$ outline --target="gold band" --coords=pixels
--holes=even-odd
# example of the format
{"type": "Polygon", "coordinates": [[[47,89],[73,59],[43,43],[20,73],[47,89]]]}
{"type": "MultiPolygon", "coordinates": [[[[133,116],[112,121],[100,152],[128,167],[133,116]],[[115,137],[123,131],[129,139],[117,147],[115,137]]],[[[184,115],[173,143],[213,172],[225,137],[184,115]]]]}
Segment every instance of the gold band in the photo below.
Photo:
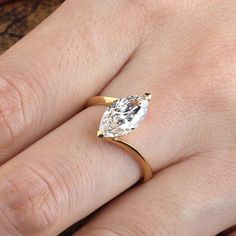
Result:
{"type": "MultiPolygon", "coordinates": [[[[140,182],[144,182],[152,178],[153,172],[151,167],[144,157],[141,152],[136,149],[136,148],[124,141],[116,137],[117,138],[104,138],[105,137],[99,135],[99,133],[98,132],[98,137],[101,137],[105,139],[107,141],[114,143],[119,146],[121,147],[129,153],[136,161],[139,165],[141,170],[141,174],[142,176],[140,180],[142,181],[140,182]]],[[[109,106],[115,101],[119,98],[100,96],[95,96],[90,98],[89,98],[86,104],[85,103],[85,107],[96,106],[96,105],[109,106]]]]}

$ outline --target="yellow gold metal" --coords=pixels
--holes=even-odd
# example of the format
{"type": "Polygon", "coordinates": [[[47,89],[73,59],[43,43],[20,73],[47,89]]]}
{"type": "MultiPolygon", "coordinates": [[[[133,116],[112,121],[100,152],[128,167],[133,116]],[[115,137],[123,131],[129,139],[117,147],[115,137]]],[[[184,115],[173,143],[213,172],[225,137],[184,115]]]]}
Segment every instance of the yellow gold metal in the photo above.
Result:
{"type": "Polygon", "coordinates": [[[97,133],[97,137],[102,138],[105,136],[103,134],[102,131],[98,130],[97,133]]]}
{"type": "Polygon", "coordinates": [[[116,100],[118,100],[118,98],[111,97],[99,96],[95,96],[90,98],[89,98],[86,103],[85,106],[86,107],[92,106],[96,105],[109,106],[116,100]]]}
{"type": "MultiPolygon", "coordinates": [[[[142,153],[134,147],[126,142],[116,137],[117,138],[106,138],[102,133],[102,131],[98,130],[97,133],[97,137],[102,138],[107,141],[110,142],[114,143],[122,148],[130,154],[137,162],[140,168],[141,172],[141,176],[142,176],[140,180],[142,182],[144,182],[152,178],[153,174],[152,168],[151,167],[144,157],[142,153]]],[[[109,106],[115,101],[119,99],[119,98],[100,96],[96,96],[89,98],[85,106],[86,107],[98,105],[109,106]]],[[[145,93],[145,95],[148,99],[149,101],[151,98],[151,94],[149,93],[145,93]]]]}

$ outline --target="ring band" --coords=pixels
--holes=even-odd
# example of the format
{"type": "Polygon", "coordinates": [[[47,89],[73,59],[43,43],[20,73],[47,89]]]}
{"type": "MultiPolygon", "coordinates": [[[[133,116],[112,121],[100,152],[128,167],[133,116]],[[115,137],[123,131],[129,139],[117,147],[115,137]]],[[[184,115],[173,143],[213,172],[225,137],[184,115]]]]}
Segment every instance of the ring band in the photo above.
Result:
{"type": "Polygon", "coordinates": [[[109,142],[114,143],[122,148],[130,154],[139,165],[141,172],[141,177],[140,182],[144,182],[152,178],[153,174],[152,168],[146,160],[141,152],[133,146],[122,140],[120,137],[129,133],[139,126],[144,119],[147,114],[148,105],[151,98],[151,93],[146,93],[140,96],[136,95],[125,97],[119,98],[100,96],[95,96],[88,99],[85,105],[87,107],[99,105],[104,106],[108,106],[102,117],[99,129],[97,132],[97,136],[109,142]]]}

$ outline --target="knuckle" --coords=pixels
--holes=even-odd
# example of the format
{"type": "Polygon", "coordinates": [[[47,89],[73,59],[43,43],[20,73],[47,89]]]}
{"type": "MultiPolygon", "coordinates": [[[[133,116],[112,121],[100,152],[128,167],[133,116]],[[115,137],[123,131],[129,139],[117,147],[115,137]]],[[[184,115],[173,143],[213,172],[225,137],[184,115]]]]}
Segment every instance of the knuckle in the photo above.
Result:
{"type": "Polygon", "coordinates": [[[23,95],[20,89],[12,82],[2,77],[0,77],[0,129],[2,136],[1,134],[0,143],[0,147],[3,147],[8,146],[14,142],[16,137],[18,136],[21,131],[22,133],[23,128],[25,124],[24,103],[23,95]]]}
{"type": "Polygon", "coordinates": [[[56,190],[58,193],[58,183],[51,181],[38,172],[30,168],[24,168],[20,170],[16,169],[14,176],[10,175],[6,175],[4,183],[1,191],[0,198],[1,205],[0,206],[1,211],[6,218],[10,221],[11,229],[16,231],[21,234],[26,235],[31,235],[41,233],[51,228],[54,224],[57,218],[56,217],[60,212],[61,208],[58,204],[59,199],[55,194],[56,190]]]}
{"type": "Polygon", "coordinates": [[[197,49],[199,54],[193,56],[194,58],[189,57],[189,62],[185,65],[180,73],[180,77],[182,78],[182,83],[179,83],[177,90],[180,94],[183,101],[191,108],[197,109],[206,113],[225,111],[231,111],[235,109],[236,95],[236,83],[235,79],[236,73],[235,67],[236,61],[236,49],[232,41],[218,38],[215,42],[202,43],[197,49]]]}
{"type": "MultiPolygon", "coordinates": [[[[235,111],[235,107],[234,105],[236,101],[236,83],[234,78],[236,74],[236,71],[233,71],[234,65],[232,65],[236,63],[236,57],[231,55],[223,55],[219,56],[213,64],[213,68],[208,72],[210,73],[208,82],[204,83],[206,86],[206,91],[202,90],[205,92],[205,103],[209,109],[209,111],[219,111],[223,112],[230,111],[235,111]]],[[[201,98],[203,98],[204,94],[201,94],[201,98]]],[[[229,113],[225,113],[226,115],[229,113]]]]}
{"type": "Polygon", "coordinates": [[[132,5],[135,6],[136,11],[140,13],[138,14],[141,15],[144,19],[145,20],[143,25],[144,29],[142,29],[147,31],[147,33],[152,33],[154,28],[155,30],[156,28],[156,26],[159,25],[164,24],[164,23],[170,14],[169,13],[169,9],[171,9],[165,5],[167,4],[156,4],[158,3],[154,0],[147,0],[149,1],[139,0],[137,1],[131,0],[132,5]]]}
{"type": "Polygon", "coordinates": [[[145,18],[147,22],[150,27],[151,33],[153,33],[153,30],[156,31],[156,26],[162,26],[168,24],[172,21],[172,19],[178,15],[185,15],[188,11],[189,13],[189,9],[193,8],[194,4],[195,3],[190,3],[186,4],[182,1],[176,1],[174,4],[172,0],[165,1],[167,0],[155,1],[157,0],[134,0],[130,2],[133,2],[140,9],[142,10],[146,18],[145,18]]]}
{"type": "Polygon", "coordinates": [[[215,86],[219,89],[228,90],[232,88],[233,87],[234,89],[236,85],[235,78],[234,80],[236,73],[235,67],[236,61],[236,49],[234,44],[235,43],[230,40],[223,40],[219,39],[215,44],[214,42],[205,53],[204,60],[202,57],[201,59],[203,67],[206,69],[206,75],[210,77],[211,80],[210,80],[208,88],[212,88],[209,86],[215,86]]]}

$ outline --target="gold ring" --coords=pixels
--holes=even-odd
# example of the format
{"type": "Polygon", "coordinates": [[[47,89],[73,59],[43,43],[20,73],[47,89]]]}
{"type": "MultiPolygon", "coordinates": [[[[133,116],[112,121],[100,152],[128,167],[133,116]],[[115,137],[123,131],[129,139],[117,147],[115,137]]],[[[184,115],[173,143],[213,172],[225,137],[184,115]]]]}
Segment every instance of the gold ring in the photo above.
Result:
{"type": "Polygon", "coordinates": [[[100,96],[96,96],[89,98],[85,106],[88,107],[98,105],[108,106],[108,107],[103,114],[97,134],[98,137],[110,142],[114,143],[121,147],[129,153],[136,160],[140,167],[141,171],[141,177],[140,181],[144,182],[148,180],[153,176],[153,172],[151,167],[144,157],[142,153],[137,149],[131,145],[119,138],[135,130],[143,121],[147,114],[149,103],[151,99],[151,93],[146,93],[143,95],[134,95],[126,97],[119,98],[100,96]]]}

